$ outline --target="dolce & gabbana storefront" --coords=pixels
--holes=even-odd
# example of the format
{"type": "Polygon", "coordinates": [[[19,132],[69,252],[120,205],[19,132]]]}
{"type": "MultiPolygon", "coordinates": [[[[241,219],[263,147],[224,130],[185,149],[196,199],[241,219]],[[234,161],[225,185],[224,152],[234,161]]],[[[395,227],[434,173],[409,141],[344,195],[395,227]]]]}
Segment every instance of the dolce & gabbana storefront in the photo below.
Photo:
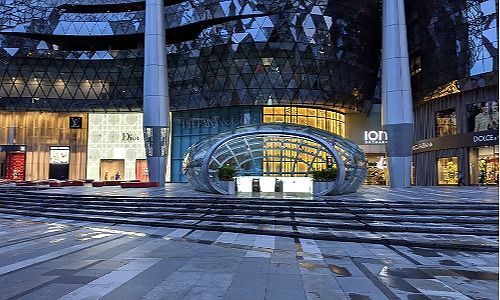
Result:
{"type": "Polygon", "coordinates": [[[499,157],[498,134],[498,130],[486,130],[488,131],[473,132],[451,135],[430,139],[418,141],[413,147],[414,159],[416,170],[416,180],[417,185],[459,185],[461,176],[464,185],[473,185],[478,184],[479,174],[484,173],[485,177],[485,184],[498,185],[499,171],[498,161],[499,157]]]}

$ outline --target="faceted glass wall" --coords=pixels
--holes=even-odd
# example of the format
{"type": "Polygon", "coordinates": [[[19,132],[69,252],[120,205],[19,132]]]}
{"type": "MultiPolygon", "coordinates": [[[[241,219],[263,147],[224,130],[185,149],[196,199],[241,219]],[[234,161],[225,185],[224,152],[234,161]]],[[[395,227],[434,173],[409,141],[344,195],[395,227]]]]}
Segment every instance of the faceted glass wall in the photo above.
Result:
{"type": "MultiPolygon", "coordinates": [[[[195,109],[241,105],[302,105],[333,108],[344,108],[367,113],[371,107],[379,64],[380,34],[380,14],[377,1],[367,0],[348,1],[248,0],[214,1],[193,0],[166,2],[165,16],[170,84],[171,106],[173,110],[195,109]]],[[[0,77],[2,84],[0,91],[0,109],[18,110],[73,111],[140,111],[142,99],[142,67],[143,59],[144,3],[140,1],[106,1],[88,0],[77,2],[11,0],[0,4],[0,77]]]]}
{"type": "Polygon", "coordinates": [[[410,51],[413,90],[417,101],[429,100],[446,95],[492,84],[498,84],[498,27],[498,3],[494,0],[413,0],[406,1],[408,30],[410,51]]]}

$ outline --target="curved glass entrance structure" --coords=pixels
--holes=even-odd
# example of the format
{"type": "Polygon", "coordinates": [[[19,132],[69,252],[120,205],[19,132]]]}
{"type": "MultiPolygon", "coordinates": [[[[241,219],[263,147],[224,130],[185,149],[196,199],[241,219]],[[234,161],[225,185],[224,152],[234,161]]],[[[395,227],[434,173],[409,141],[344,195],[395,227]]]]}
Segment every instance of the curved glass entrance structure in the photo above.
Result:
{"type": "Polygon", "coordinates": [[[218,170],[225,165],[233,166],[236,170],[237,176],[301,177],[310,177],[314,171],[332,168],[337,170],[335,180],[329,184],[316,185],[320,188],[315,189],[314,194],[319,195],[327,195],[348,193],[356,191],[364,180],[366,173],[366,160],[363,151],[355,144],[341,137],[322,130],[304,126],[274,123],[276,124],[262,124],[239,127],[235,130],[221,133],[202,140],[189,148],[184,158],[184,172],[188,180],[196,190],[214,193],[228,194],[228,191],[218,178],[218,170]]]}

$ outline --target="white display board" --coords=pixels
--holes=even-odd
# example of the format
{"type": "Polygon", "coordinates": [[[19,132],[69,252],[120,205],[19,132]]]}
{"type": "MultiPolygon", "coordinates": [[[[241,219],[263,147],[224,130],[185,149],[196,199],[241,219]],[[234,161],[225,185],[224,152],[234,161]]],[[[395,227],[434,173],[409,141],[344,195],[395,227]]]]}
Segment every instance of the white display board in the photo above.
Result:
{"type": "Polygon", "coordinates": [[[313,181],[311,177],[270,177],[248,176],[243,176],[241,177],[236,177],[237,191],[240,192],[247,193],[245,192],[252,193],[252,181],[255,179],[259,179],[260,191],[264,193],[275,193],[276,180],[281,180],[283,183],[283,193],[313,193],[313,181]]]}

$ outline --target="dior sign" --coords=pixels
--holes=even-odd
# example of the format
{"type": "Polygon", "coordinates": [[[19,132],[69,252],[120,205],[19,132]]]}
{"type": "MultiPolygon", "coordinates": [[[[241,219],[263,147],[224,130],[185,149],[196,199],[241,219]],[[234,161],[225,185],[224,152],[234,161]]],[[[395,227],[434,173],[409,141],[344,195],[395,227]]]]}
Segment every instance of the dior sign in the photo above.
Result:
{"type": "Polygon", "coordinates": [[[138,141],[140,140],[139,136],[135,135],[136,134],[126,133],[122,133],[122,141],[138,141]]]}

